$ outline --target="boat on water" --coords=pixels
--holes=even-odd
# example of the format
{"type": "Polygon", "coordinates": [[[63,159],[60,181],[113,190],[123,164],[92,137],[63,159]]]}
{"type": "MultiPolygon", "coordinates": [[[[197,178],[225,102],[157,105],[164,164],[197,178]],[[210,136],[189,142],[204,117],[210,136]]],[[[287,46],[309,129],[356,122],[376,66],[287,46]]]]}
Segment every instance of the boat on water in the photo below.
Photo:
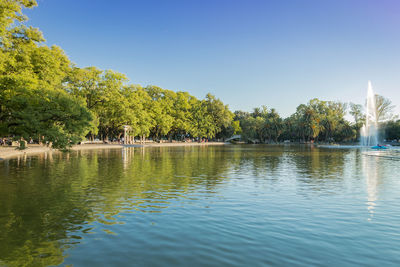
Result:
{"type": "Polygon", "coordinates": [[[375,146],[370,147],[373,149],[380,149],[378,150],[383,149],[388,149],[388,147],[387,146],[379,145],[379,144],[375,146]]]}

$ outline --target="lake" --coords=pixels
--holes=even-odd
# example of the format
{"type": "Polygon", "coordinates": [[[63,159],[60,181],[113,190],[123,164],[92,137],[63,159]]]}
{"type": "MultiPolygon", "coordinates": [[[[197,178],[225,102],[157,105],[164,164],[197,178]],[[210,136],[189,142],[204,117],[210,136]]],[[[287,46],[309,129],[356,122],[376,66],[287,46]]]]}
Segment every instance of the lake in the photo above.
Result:
{"type": "Polygon", "coordinates": [[[341,265],[388,266],[400,265],[400,161],[395,158],[384,157],[359,149],[334,149],[295,145],[228,145],[224,146],[132,148],[77,151],[68,153],[52,153],[0,161],[0,266],[39,266],[58,265],[91,266],[254,266],[276,265],[295,266],[323,265],[336,266],[341,265]]]}

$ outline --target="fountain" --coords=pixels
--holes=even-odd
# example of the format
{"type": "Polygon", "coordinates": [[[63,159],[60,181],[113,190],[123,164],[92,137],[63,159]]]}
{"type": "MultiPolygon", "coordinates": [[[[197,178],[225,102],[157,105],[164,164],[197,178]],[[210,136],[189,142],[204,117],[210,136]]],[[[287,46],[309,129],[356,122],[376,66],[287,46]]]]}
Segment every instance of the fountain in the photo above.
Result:
{"type": "Polygon", "coordinates": [[[365,113],[365,121],[364,125],[360,128],[360,145],[318,145],[319,147],[330,148],[342,148],[347,149],[351,148],[364,149],[368,148],[368,151],[374,150],[378,153],[369,153],[364,155],[371,156],[376,156],[383,157],[387,159],[393,159],[400,160],[399,154],[400,155],[399,150],[394,148],[390,145],[386,145],[382,144],[382,140],[379,134],[379,122],[382,122],[382,118],[379,114],[379,103],[377,106],[377,101],[376,96],[373,91],[371,82],[368,80],[368,86],[366,106],[365,113]],[[385,150],[388,149],[383,155],[382,150],[385,150]],[[393,153],[398,153],[398,154],[394,155],[393,153]]]}
{"type": "Polygon", "coordinates": [[[361,145],[364,146],[376,146],[378,143],[379,138],[378,133],[378,121],[375,96],[372,87],[370,80],[368,83],[368,88],[366,108],[366,119],[365,123],[361,129],[361,145]]]}

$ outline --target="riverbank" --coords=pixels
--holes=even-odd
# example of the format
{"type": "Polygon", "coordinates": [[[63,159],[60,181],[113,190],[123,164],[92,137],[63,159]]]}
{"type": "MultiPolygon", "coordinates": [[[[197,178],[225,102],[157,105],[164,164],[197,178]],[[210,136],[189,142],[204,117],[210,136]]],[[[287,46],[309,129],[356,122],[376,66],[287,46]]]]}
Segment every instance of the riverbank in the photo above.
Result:
{"type": "MultiPolygon", "coordinates": [[[[175,143],[157,143],[133,144],[129,145],[117,144],[90,144],[76,145],[71,148],[72,151],[88,150],[97,149],[121,149],[125,147],[161,147],[184,146],[196,146],[219,145],[224,145],[227,143],[219,142],[205,142],[201,143],[193,142],[185,143],[187,142],[177,142],[175,143]]],[[[46,146],[36,145],[30,145],[24,150],[19,150],[14,147],[0,147],[0,160],[8,159],[15,157],[31,155],[40,154],[48,152],[58,152],[58,150],[53,149],[46,146]]]]}

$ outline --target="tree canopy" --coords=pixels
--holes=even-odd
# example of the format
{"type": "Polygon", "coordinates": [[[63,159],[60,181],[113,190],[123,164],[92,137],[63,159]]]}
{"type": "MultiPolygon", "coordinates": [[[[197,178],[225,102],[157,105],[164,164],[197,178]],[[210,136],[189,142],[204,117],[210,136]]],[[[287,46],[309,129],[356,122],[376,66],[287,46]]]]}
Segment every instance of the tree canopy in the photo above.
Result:
{"type": "Polygon", "coordinates": [[[150,137],[157,139],[164,137],[184,138],[189,135],[198,138],[212,138],[231,125],[233,116],[228,107],[213,95],[208,94],[204,100],[200,100],[186,92],[175,92],[151,85],[143,88],[139,85],[129,84],[127,77],[123,74],[109,70],[101,70],[95,67],[79,68],[72,63],[61,48],[55,46],[49,47],[45,45],[43,35],[38,29],[23,25],[27,19],[22,12],[23,8],[33,8],[37,3],[33,0],[0,0],[0,136],[10,136],[17,140],[37,139],[42,142],[50,143],[57,148],[65,148],[80,141],[83,137],[109,139],[118,138],[123,134],[123,125],[128,125],[131,136],[150,137]]]}
{"type": "MultiPolygon", "coordinates": [[[[60,47],[45,45],[42,33],[38,29],[24,25],[27,18],[21,11],[25,8],[31,8],[37,5],[36,0],[0,0],[0,137],[10,137],[16,140],[25,140],[32,139],[50,144],[57,148],[66,148],[86,138],[93,139],[112,140],[121,138],[126,125],[130,135],[144,140],[150,136],[153,140],[168,139],[182,140],[188,138],[224,139],[235,134],[241,134],[243,140],[250,142],[271,143],[287,140],[304,142],[309,141],[341,142],[350,141],[355,142],[359,137],[359,131],[365,120],[362,105],[332,101],[324,101],[316,98],[298,106],[295,113],[287,118],[282,118],[274,108],[263,106],[250,112],[241,111],[231,112],[226,104],[212,94],[207,94],[204,99],[199,99],[187,92],[167,90],[155,85],[142,86],[137,84],[132,84],[124,74],[110,70],[102,70],[93,66],[81,68],[72,63],[60,47]],[[353,123],[346,119],[347,111],[354,119],[353,123]]],[[[391,138],[397,137],[398,122],[393,114],[393,106],[387,98],[376,95],[376,104],[379,122],[391,138]]]]}

